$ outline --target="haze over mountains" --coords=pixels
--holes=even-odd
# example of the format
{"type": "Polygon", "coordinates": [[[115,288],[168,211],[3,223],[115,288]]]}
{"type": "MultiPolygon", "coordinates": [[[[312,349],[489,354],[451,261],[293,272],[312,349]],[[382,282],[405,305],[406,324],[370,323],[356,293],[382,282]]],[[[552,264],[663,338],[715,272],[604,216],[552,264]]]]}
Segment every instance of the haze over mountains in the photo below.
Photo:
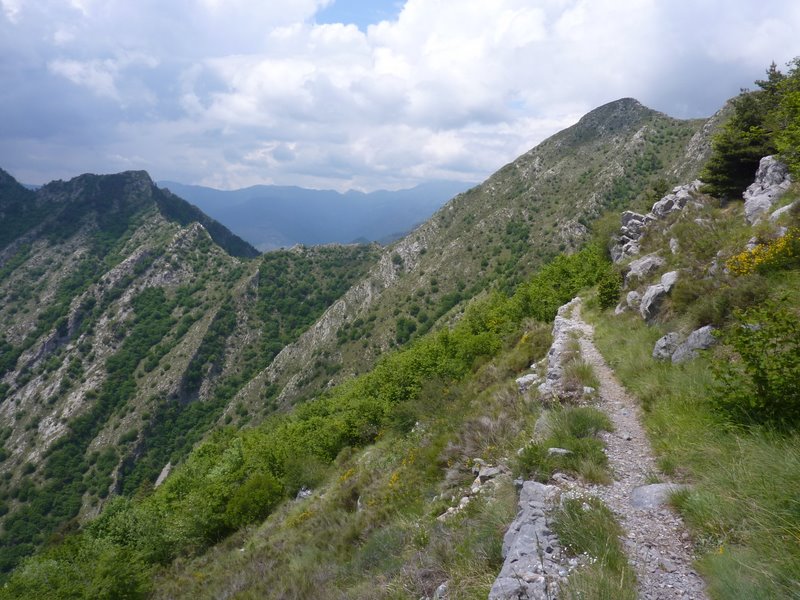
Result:
{"type": "Polygon", "coordinates": [[[192,203],[260,250],[264,251],[298,244],[313,245],[334,243],[375,242],[385,243],[397,239],[427,219],[449,199],[473,185],[468,183],[451,181],[436,181],[424,183],[409,189],[393,191],[382,190],[366,193],[351,190],[345,193],[288,186],[261,185],[228,191],[161,180],[159,184],[192,203]]]}

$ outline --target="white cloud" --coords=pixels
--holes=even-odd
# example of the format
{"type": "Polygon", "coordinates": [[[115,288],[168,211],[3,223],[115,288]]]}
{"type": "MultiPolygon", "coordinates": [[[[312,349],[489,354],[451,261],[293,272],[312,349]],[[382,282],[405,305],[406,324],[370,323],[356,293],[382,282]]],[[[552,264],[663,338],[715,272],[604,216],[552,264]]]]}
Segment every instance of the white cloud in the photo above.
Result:
{"type": "MultiPolygon", "coordinates": [[[[157,177],[237,186],[268,181],[342,188],[396,187],[433,177],[478,180],[599,104],[627,95],[680,117],[709,114],[731,95],[760,75],[772,59],[782,64],[796,52],[794,34],[800,27],[800,9],[793,0],[775,0],[768,11],[746,0],[663,3],[653,0],[407,0],[397,17],[360,29],[353,25],[313,23],[314,14],[331,0],[180,0],[173,2],[106,0],[45,1],[24,5],[14,0],[0,0],[7,22],[0,21],[0,51],[20,65],[18,79],[34,98],[36,86],[72,85],[59,111],[87,112],[86,104],[103,108],[92,123],[92,148],[76,145],[75,152],[104,164],[87,164],[86,170],[111,170],[135,157],[157,177]],[[29,78],[38,60],[40,80],[29,78]],[[90,94],[74,98],[80,89],[90,94]]],[[[10,117],[48,108],[23,99],[9,98],[0,108],[10,117]]],[[[13,141],[0,139],[0,166],[25,159],[11,152],[13,141]]],[[[59,169],[41,158],[42,179],[59,169]]]]}
{"type": "Polygon", "coordinates": [[[66,78],[76,85],[85,86],[97,95],[117,99],[119,95],[114,81],[117,70],[114,61],[99,61],[95,60],[84,62],[59,59],[49,63],[48,68],[53,72],[66,78]]]}

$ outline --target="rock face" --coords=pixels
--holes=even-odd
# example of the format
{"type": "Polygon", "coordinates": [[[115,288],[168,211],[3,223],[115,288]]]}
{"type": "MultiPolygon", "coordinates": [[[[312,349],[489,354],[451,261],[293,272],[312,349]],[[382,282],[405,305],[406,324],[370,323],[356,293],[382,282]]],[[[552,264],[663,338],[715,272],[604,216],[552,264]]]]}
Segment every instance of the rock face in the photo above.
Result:
{"type": "Polygon", "coordinates": [[[752,225],[758,222],[765,213],[769,211],[775,201],[783,195],[791,184],[791,180],[787,167],[773,156],[768,156],[761,159],[754,183],[749,186],[743,194],[745,215],[747,222],[752,225]]]}
{"type": "Polygon", "coordinates": [[[611,256],[614,263],[619,263],[625,259],[639,254],[640,248],[640,241],[649,225],[653,222],[664,218],[670,213],[682,210],[689,204],[694,202],[693,195],[699,188],[701,183],[698,179],[691,183],[675,187],[672,192],[653,204],[650,213],[643,215],[630,211],[622,212],[620,233],[617,237],[617,242],[611,250],[611,256]]]}
{"type": "Polygon", "coordinates": [[[676,348],[671,358],[673,363],[677,364],[697,357],[697,351],[709,348],[717,343],[717,338],[713,335],[714,327],[707,325],[692,332],[686,340],[676,348]]]}
{"type": "Polygon", "coordinates": [[[780,208],[776,210],[771,214],[769,218],[770,222],[776,222],[779,218],[793,209],[798,203],[798,200],[788,205],[780,208]]]}
{"type": "Polygon", "coordinates": [[[652,354],[653,358],[660,360],[667,360],[671,358],[678,346],[680,337],[678,333],[674,332],[670,332],[658,340],[655,345],[652,354]]]}
{"type": "Polygon", "coordinates": [[[633,261],[629,265],[629,269],[625,278],[626,286],[645,279],[660,268],[665,264],[665,260],[654,253],[642,257],[633,261]]]}
{"type": "Polygon", "coordinates": [[[532,481],[525,481],[520,492],[518,515],[505,534],[503,545],[504,564],[489,593],[489,600],[515,600],[523,598],[533,600],[542,600],[557,597],[557,584],[560,577],[559,570],[564,568],[559,565],[560,549],[556,536],[549,527],[546,510],[552,508],[558,497],[559,488],[532,481]]]}
{"type": "Polygon", "coordinates": [[[571,334],[582,331],[579,323],[563,316],[570,313],[577,299],[559,308],[558,314],[555,319],[553,329],[553,341],[546,357],[546,370],[545,381],[538,388],[541,397],[546,399],[556,395],[559,390],[563,373],[562,362],[571,334]]]}
{"type": "Polygon", "coordinates": [[[671,271],[663,275],[660,283],[648,287],[641,301],[640,308],[640,313],[646,321],[652,320],[657,314],[664,299],[677,281],[678,275],[677,271],[671,271]]]}

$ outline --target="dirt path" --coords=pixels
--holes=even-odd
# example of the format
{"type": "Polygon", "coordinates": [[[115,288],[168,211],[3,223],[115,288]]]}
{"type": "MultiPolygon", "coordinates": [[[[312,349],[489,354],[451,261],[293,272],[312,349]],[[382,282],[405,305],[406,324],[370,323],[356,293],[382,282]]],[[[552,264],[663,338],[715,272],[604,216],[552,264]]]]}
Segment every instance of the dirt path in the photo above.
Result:
{"type": "Polygon", "coordinates": [[[579,325],[584,334],[580,339],[581,351],[585,360],[592,365],[600,382],[601,409],[605,410],[615,425],[615,433],[605,433],[603,437],[614,478],[613,484],[606,486],[587,486],[587,491],[601,499],[617,516],[626,533],[623,540],[626,551],[639,579],[639,597],[647,600],[683,598],[705,599],[704,583],[692,567],[692,544],[679,516],[670,508],[652,500],[648,493],[658,495],[659,488],[644,488],[658,472],[652,450],[640,420],[638,404],[623,388],[592,342],[593,327],[581,320],[579,302],[571,316],[579,325]]]}

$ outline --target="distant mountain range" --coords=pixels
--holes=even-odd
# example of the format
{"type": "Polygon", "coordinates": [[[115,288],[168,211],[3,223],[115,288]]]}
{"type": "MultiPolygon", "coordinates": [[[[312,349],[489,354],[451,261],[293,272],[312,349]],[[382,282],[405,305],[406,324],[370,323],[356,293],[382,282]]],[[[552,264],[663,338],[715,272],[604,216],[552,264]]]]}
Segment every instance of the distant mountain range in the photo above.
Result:
{"type": "Polygon", "coordinates": [[[309,245],[376,241],[386,243],[397,239],[427,219],[449,199],[471,187],[469,183],[448,181],[429,182],[409,189],[395,191],[380,190],[368,193],[353,191],[342,193],[330,190],[316,190],[297,187],[260,185],[231,191],[224,191],[201,186],[188,185],[162,180],[159,184],[192,203],[260,250],[268,250],[300,244],[309,245]]]}

